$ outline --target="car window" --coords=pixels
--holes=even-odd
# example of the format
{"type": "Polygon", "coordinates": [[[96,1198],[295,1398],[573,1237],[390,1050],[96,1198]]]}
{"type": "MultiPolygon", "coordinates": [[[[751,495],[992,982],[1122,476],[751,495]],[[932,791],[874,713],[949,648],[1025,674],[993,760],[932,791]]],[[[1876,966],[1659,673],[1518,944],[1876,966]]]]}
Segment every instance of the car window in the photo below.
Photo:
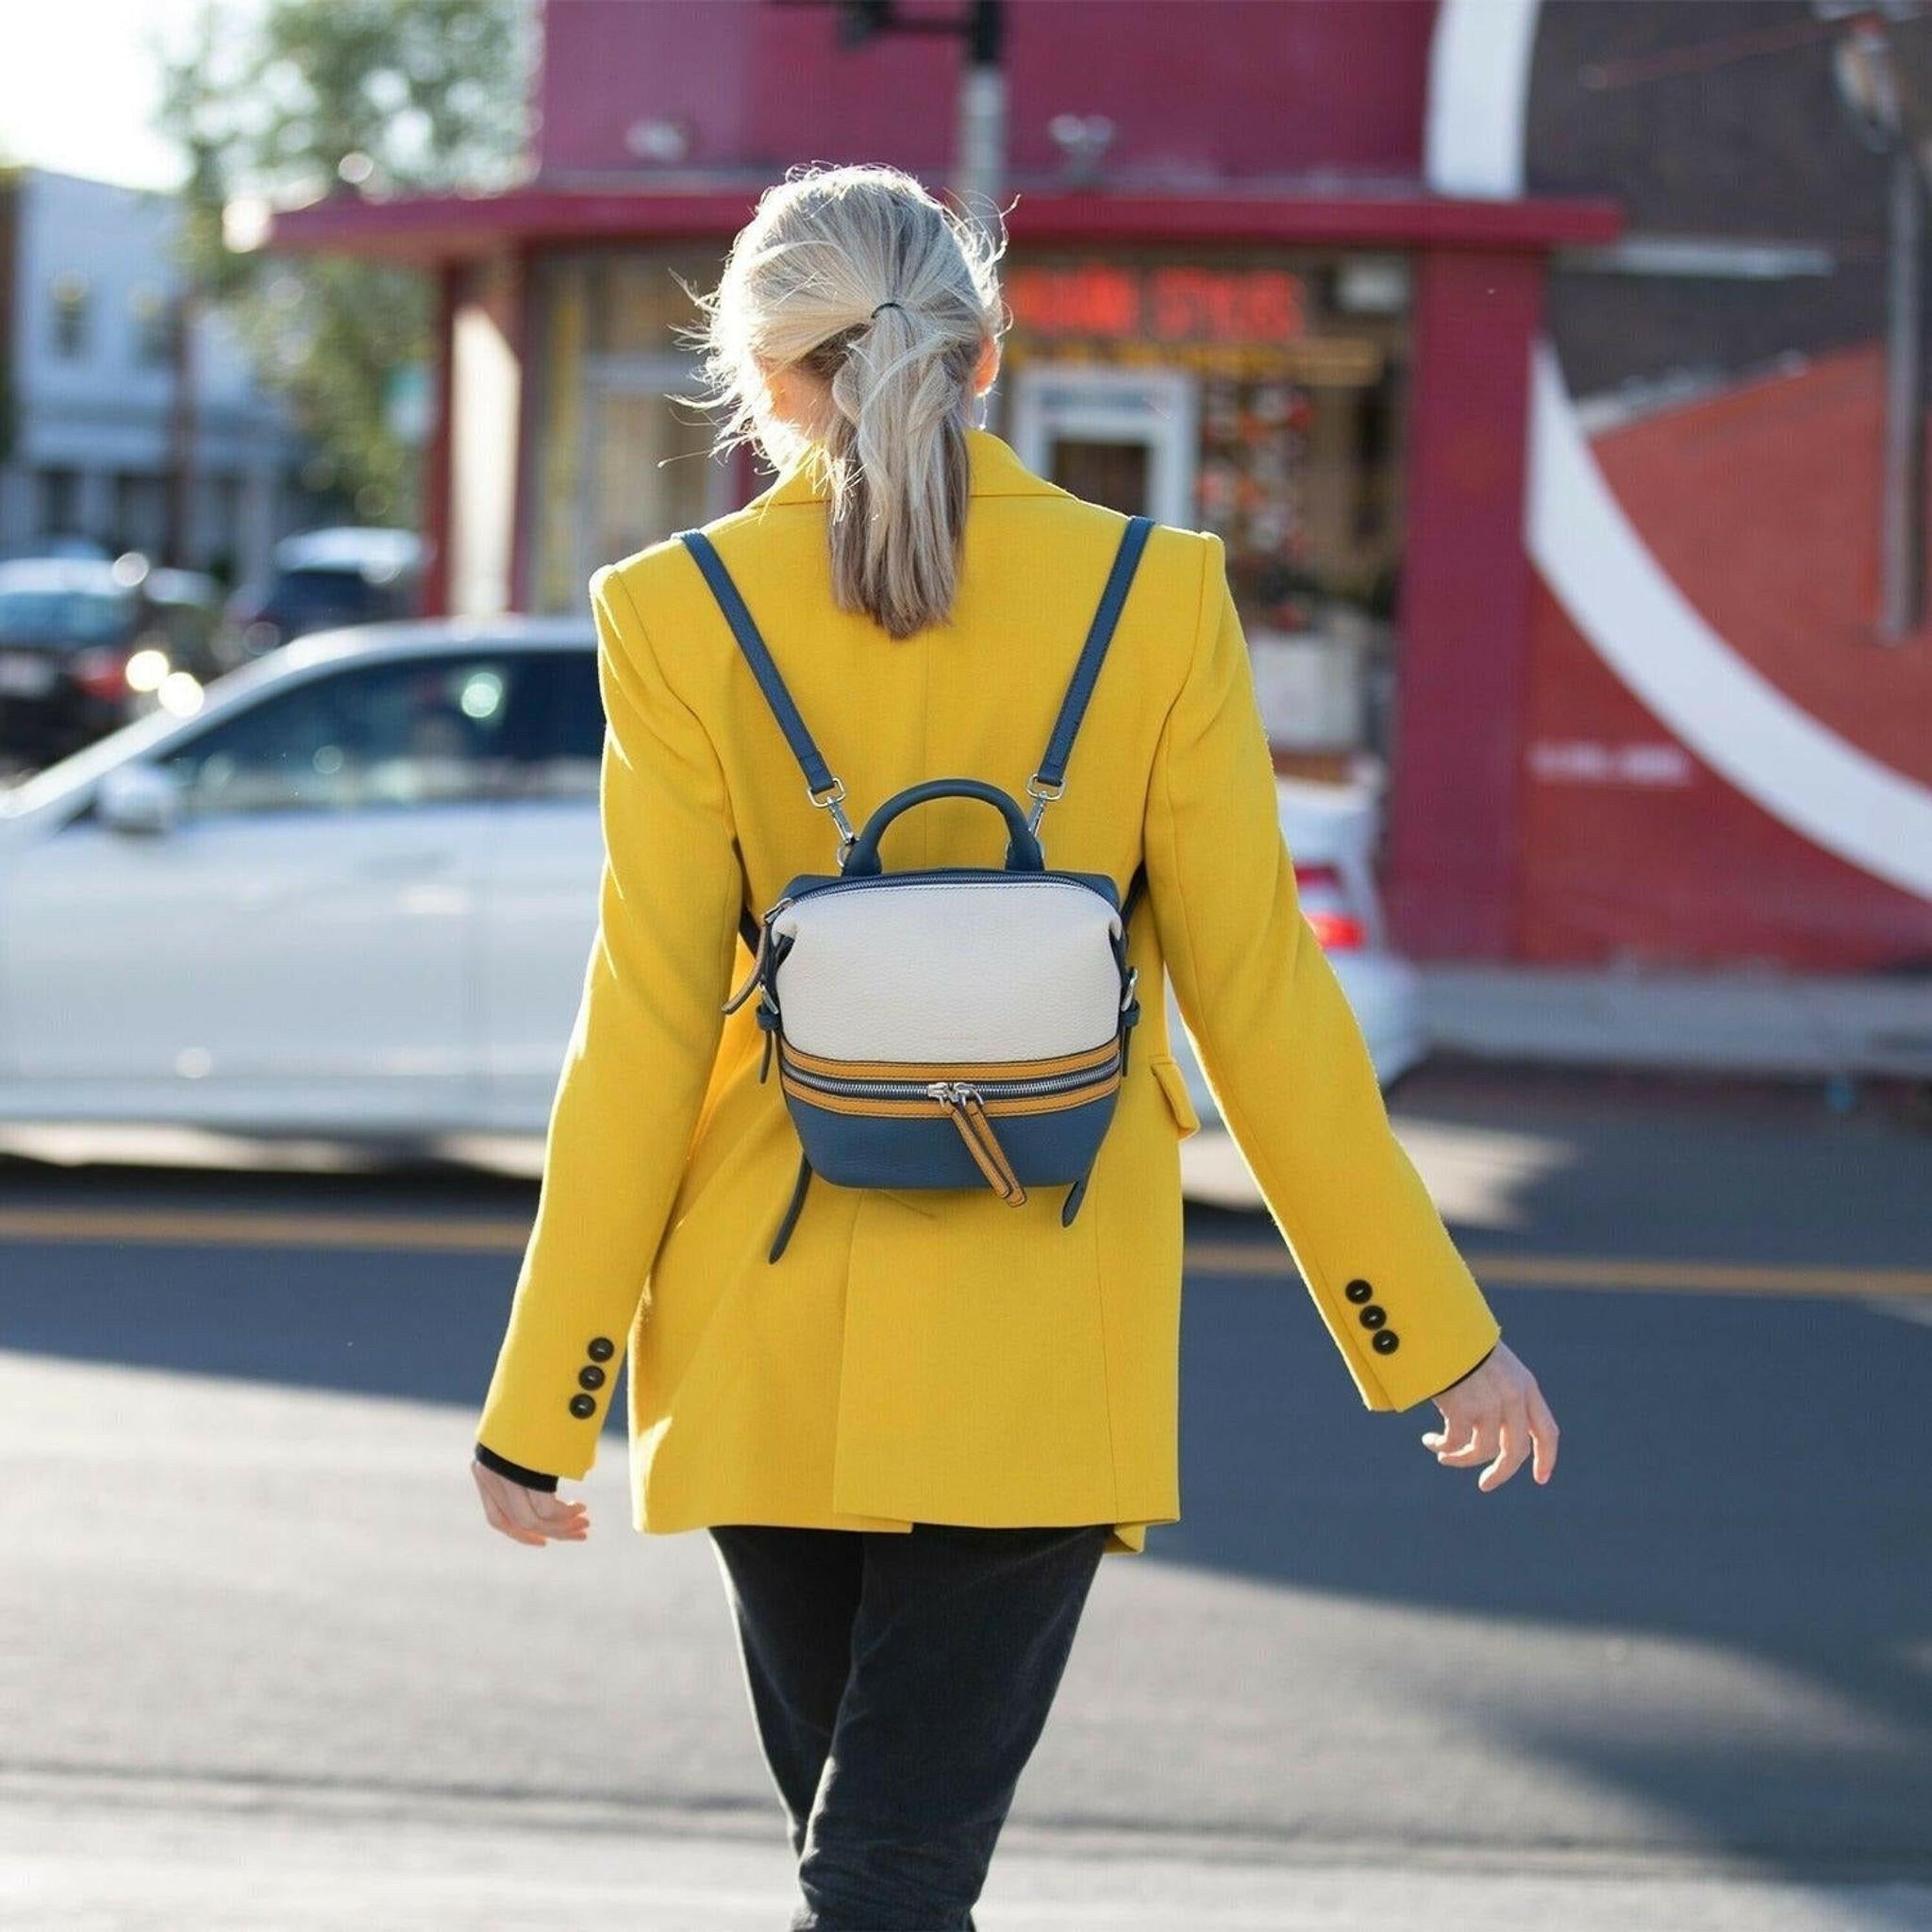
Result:
{"type": "Polygon", "coordinates": [[[182,787],[185,809],[195,816],[299,809],[330,811],[459,802],[485,796],[495,788],[507,764],[511,668],[507,653],[473,657],[427,657],[335,672],[304,681],[198,733],[163,761],[182,787]]]}
{"type": "Polygon", "coordinates": [[[0,591],[0,642],[31,642],[75,645],[118,642],[129,635],[138,608],[132,592],[22,589],[0,591]]]}
{"type": "Polygon", "coordinates": [[[264,613],[288,630],[314,631],[338,625],[375,621],[405,614],[410,587],[400,578],[372,579],[357,570],[308,568],[289,571],[279,575],[272,588],[264,613]]]}
{"type": "Polygon", "coordinates": [[[520,797],[595,799],[598,792],[605,727],[594,645],[580,648],[528,653],[521,659],[516,679],[513,762],[506,774],[506,793],[520,797]]]}

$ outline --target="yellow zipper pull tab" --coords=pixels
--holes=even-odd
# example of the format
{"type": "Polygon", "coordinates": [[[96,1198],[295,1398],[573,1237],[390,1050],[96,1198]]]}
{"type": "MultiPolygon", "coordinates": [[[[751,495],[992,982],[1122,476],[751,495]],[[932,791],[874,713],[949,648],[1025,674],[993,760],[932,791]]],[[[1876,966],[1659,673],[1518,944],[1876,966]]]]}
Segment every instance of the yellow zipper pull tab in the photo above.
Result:
{"type": "Polygon", "coordinates": [[[973,1158],[991,1187],[1008,1206],[1024,1205],[1028,1196],[998,1141],[978,1091],[963,1083],[943,1081],[930,1083],[925,1090],[952,1119],[973,1158]]]}
{"type": "Polygon", "coordinates": [[[760,982],[769,950],[770,924],[769,919],[760,924],[758,941],[750,970],[745,979],[723,1007],[722,1012],[726,1015],[733,1013],[748,999],[760,982]]]}
{"type": "Polygon", "coordinates": [[[975,1089],[968,1088],[964,1090],[965,1114],[982,1139],[1000,1176],[996,1186],[1008,1205],[1018,1208],[1027,1200],[1027,1192],[999,1141],[980,1094],[975,1089]]]}

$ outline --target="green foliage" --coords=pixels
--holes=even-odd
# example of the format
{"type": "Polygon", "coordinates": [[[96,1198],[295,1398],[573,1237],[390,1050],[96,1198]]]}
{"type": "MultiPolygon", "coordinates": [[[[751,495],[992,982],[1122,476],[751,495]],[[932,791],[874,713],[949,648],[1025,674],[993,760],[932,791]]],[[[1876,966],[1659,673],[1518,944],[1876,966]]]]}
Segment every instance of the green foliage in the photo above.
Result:
{"type": "Polygon", "coordinates": [[[503,188],[521,176],[528,119],[526,92],[538,48],[535,0],[271,0],[258,10],[208,0],[185,48],[166,54],[161,125],[185,158],[183,265],[201,299],[221,305],[269,388],[284,395],[319,452],[307,479],[313,489],[336,491],[365,520],[410,525],[419,518],[417,460],[385,418],[384,397],[396,372],[433,357],[434,283],[422,270],[341,256],[279,254],[232,245],[253,209],[342,195],[365,197],[503,188]]]}

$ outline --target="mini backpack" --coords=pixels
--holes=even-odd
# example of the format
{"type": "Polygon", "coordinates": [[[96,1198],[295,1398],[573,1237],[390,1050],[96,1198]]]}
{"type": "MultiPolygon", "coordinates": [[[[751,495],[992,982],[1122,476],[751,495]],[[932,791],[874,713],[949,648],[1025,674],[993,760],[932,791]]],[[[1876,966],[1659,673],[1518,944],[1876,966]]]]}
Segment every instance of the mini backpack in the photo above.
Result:
{"type": "Polygon", "coordinates": [[[1109,875],[1048,869],[1038,832],[1046,806],[1064,794],[1066,767],[1154,521],[1129,518],[1039,768],[1027,782],[1030,814],[1008,791],[973,777],[929,779],[887,798],[856,834],[841,806],[845,794],[801,719],[759,631],[715,548],[699,529],[677,533],[705,576],[804,774],[812,803],[828,813],[841,838],[838,872],[796,876],[759,921],[741,915],[753,969],[723,1009],[729,1014],[756,993],[758,1024],[765,1033],[760,1082],[774,1066],[802,1148],[797,1177],[767,1256],[776,1263],[791,1238],[813,1174],[837,1186],[897,1190],[990,1188],[1011,1207],[1024,1207],[1032,1190],[1065,1185],[1060,1224],[1073,1223],[1115,1107],[1140,1008],[1127,960],[1127,926],[1145,882],[1139,868],[1124,902],[1109,875]],[[977,799],[1003,815],[1008,834],[1004,866],[883,871],[878,849],[887,827],[905,811],[942,797],[977,799]]]}

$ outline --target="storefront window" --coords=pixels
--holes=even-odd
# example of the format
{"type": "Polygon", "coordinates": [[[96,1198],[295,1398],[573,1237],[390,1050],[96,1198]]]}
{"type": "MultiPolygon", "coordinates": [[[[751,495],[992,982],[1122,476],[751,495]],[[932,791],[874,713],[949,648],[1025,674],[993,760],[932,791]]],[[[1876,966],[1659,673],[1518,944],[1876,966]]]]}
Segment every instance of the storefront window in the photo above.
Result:
{"type": "MultiPolygon", "coordinates": [[[[1034,468],[1081,496],[1222,536],[1277,759],[1288,769],[1338,776],[1387,757],[1396,581],[1404,544],[1402,482],[1410,325],[1407,262],[1389,255],[1208,249],[1032,253],[1008,258],[1003,287],[1014,316],[987,421],[1034,468]]],[[[538,262],[528,601],[532,609],[582,613],[588,578],[600,564],[737,507],[763,479],[708,456],[711,423],[693,407],[695,366],[675,331],[699,319],[686,287],[710,289],[723,266],[720,252],[637,249],[559,254],[538,262]]]]}
{"type": "Polygon", "coordinates": [[[696,323],[699,314],[681,282],[700,291],[716,283],[723,258],[680,252],[641,250],[550,257],[536,266],[539,394],[530,477],[528,607],[536,611],[583,614],[589,578],[599,566],[735,507],[729,466],[710,457],[712,420],[687,399],[696,394],[696,361],[674,330],[696,323]]]}
{"type": "Polygon", "coordinates": [[[1409,341],[1407,265],[1398,257],[1226,251],[1030,254],[1007,264],[1006,294],[1013,314],[991,422],[1030,465],[1075,493],[1221,535],[1279,761],[1324,776],[1349,770],[1360,753],[1385,754],[1395,586],[1402,550],[1402,420],[1409,341]]]}

